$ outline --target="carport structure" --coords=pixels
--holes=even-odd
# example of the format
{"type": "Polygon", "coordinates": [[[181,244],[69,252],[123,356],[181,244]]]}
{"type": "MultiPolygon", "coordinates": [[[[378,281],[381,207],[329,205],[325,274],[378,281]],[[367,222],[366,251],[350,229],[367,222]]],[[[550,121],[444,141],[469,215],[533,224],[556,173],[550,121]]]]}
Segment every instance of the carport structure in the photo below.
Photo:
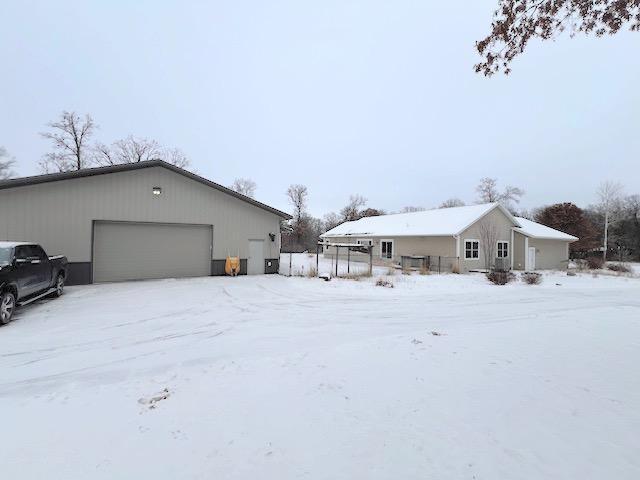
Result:
{"type": "Polygon", "coordinates": [[[322,241],[317,243],[316,256],[316,271],[319,276],[319,259],[321,250],[327,248],[333,248],[335,252],[335,277],[339,275],[340,250],[346,251],[346,256],[343,260],[347,262],[347,274],[350,274],[351,259],[352,253],[359,255],[366,260],[368,260],[368,273],[371,277],[373,266],[373,246],[364,244],[338,242],[322,241]]]}

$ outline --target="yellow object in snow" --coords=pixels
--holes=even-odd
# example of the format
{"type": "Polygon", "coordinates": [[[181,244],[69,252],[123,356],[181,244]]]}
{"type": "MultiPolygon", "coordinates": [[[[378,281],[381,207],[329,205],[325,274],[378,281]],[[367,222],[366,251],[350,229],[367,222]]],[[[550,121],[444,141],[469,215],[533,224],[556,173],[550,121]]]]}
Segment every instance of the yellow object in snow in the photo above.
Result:
{"type": "Polygon", "coordinates": [[[232,257],[228,256],[225,263],[225,274],[232,276],[237,276],[240,271],[240,261],[239,257],[232,257]]]}

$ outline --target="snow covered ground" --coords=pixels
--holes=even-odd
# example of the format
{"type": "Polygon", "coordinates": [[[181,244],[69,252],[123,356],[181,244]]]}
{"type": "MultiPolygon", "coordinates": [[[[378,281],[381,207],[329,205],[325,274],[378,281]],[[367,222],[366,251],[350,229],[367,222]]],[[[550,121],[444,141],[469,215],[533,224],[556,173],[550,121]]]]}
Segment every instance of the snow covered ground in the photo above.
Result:
{"type": "MultiPolygon", "coordinates": [[[[640,479],[640,340],[640,278],[547,273],[541,286],[516,283],[501,287],[490,285],[481,275],[393,276],[394,288],[375,287],[375,279],[325,281],[309,278],[272,276],[170,280],[73,287],[62,298],[23,308],[14,322],[0,331],[0,471],[6,479],[112,479],[116,478],[193,479],[549,479],[640,479]]],[[[301,266],[309,257],[296,256],[301,266]]]]}

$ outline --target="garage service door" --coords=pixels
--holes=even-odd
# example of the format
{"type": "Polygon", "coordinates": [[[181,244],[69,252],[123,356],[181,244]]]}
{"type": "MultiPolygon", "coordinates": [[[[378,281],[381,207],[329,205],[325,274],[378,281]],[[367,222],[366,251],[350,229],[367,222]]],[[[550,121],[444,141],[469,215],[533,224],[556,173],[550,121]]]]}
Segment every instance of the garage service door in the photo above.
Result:
{"type": "Polygon", "coordinates": [[[93,282],[102,282],[162,278],[206,276],[211,274],[212,226],[166,224],[152,223],[96,222],[94,226],[93,271],[93,282]]]}

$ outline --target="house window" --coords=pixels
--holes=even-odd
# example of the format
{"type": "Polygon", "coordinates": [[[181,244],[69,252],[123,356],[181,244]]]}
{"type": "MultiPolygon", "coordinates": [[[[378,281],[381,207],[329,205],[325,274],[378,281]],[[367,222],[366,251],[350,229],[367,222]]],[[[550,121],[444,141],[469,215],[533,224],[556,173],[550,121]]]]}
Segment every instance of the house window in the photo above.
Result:
{"type": "Polygon", "coordinates": [[[393,240],[381,240],[380,244],[381,246],[381,258],[392,259],[393,257],[393,240]]]}
{"type": "Polygon", "coordinates": [[[501,241],[497,242],[497,257],[500,258],[508,258],[509,256],[509,242],[505,241],[501,241]]]}
{"type": "Polygon", "coordinates": [[[479,240],[465,240],[465,250],[464,259],[475,259],[479,258],[479,240]]]}
{"type": "Polygon", "coordinates": [[[370,239],[358,239],[356,243],[360,245],[368,246],[372,246],[373,245],[373,241],[370,239]]]}

